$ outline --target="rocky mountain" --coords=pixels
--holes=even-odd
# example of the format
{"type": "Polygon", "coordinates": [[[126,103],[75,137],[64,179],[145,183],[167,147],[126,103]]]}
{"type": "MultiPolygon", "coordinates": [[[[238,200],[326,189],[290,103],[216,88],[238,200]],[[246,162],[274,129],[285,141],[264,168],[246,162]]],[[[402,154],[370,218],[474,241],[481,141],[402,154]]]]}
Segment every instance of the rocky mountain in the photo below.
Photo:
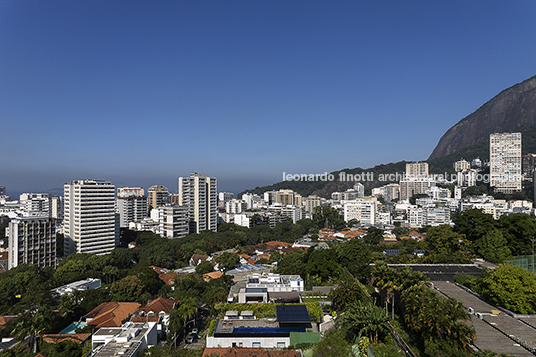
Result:
{"type": "Polygon", "coordinates": [[[493,133],[506,132],[523,132],[524,130],[536,128],[536,75],[501,92],[482,106],[477,110],[460,121],[444,134],[430,156],[428,160],[442,158],[476,145],[483,146],[482,140],[489,140],[489,135],[493,133]]]}
{"type": "MultiPolygon", "coordinates": [[[[484,161],[489,160],[489,137],[490,133],[507,132],[522,132],[522,154],[531,153],[536,153],[536,75],[501,92],[478,109],[449,129],[442,137],[427,161],[430,166],[430,173],[443,173],[452,169],[453,163],[461,158],[469,160],[479,157],[484,161]]],[[[312,194],[322,197],[329,198],[332,192],[345,190],[353,186],[355,182],[341,181],[337,179],[332,181],[316,181],[312,182],[292,181],[284,181],[271,185],[247,190],[241,193],[253,193],[260,194],[266,191],[284,189],[291,189],[305,197],[312,194]]],[[[373,178],[381,178],[380,174],[401,173],[405,172],[406,160],[401,162],[385,164],[366,169],[358,168],[330,172],[336,179],[342,171],[354,175],[366,172],[373,173],[373,178]]],[[[376,179],[372,181],[363,181],[366,194],[370,194],[372,188],[390,183],[376,179]]]]}

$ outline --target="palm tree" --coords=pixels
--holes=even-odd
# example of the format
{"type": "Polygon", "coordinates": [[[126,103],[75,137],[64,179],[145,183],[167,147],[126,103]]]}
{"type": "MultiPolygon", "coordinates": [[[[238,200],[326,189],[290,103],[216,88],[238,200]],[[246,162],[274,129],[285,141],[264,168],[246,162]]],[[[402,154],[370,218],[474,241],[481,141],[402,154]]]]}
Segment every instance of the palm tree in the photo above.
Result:
{"type": "Polygon", "coordinates": [[[420,285],[407,289],[404,295],[404,299],[406,306],[405,315],[404,319],[409,329],[429,340],[442,340],[455,347],[465,347],[474,340],[475,336],[474,328],[468,325],[464,322],[469,320],[470,316],[461,302],[451,298],[447,299],[442,298],[436,293],[430,290],[424,286],[420,285]]]}
{"type": "Polygon", "coordinates": [[[27,312],[19,316],[15,328],[11,333],[20,341],[24,341],[27,335],[28,337],[28,346],[33,349],[33,353],[37,353],[37,338],[47,327],[51,319],[51,311],[47,308],[41,308],[32,315],[31,312],[27,312]]]}
{"type": "Polygon", "coordinates": [[[350,330],[360,336],[364,335],[370,338],[373,343],[376,343],[384,338],[390,331],[388,323],[388,320],[381,309],[373,305],[372,305],[359,302],[350,308],[344,315],[344,321],[350,330]]]}
{"type": "Polygon", "coordinates": [[[180,301],[179,307],[171,312],[170,317],[170,328],[174,333],[174,342],[175,344],[179,332],[185,328],[188,318],[193,315],[197,312],[197,302],[195,298],[188,297],[180,301]]]}

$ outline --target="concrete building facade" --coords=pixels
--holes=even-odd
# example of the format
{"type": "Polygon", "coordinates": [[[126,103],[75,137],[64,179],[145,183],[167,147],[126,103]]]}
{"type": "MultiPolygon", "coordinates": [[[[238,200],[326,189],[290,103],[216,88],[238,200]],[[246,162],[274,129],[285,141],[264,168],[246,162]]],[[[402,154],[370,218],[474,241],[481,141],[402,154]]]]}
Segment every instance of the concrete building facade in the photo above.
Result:
{"type": "Polygon", "coordinates": [[[189,234],[189,230],[188,207],[174,204],[167,204],[163,206],[158,207],[158,230],[157,234],[159,234],[163,237],[172,238],[182,238],[189,234]]]}
{"type": "Polygon", "coordinates": [[[217,205],[218,201],[217,190],[217,179],[214,177],[208,177],[203,174],[194,173],[187,177],[179,177],[178,182],[180,205],[188,207],[188,213],[190,225],[189,229],[191,233],[198,233],[205,230],[210,230],[216,232],[217,228],[217,205]]]}
{"type": "Polygon", "coordinates": [[[498,133],[490,135],[490,187],[494,188],[495,192],[499,192],[508,194],[521,190],[522,186],[521,157],[521,142],[522,138],[521,133],[498,133]]]}
{"type": "Polygon", "coordinates": [[[144,194],[144,190],[140,187],[123,187],[118,189],[118,193],[115,201],[116,205],[115,208],[117,213],[119,214],[120,228],[128,228],[131,221],[132,222],[139,222],[146,218],[148,209],[147,198],[144,194]]]}
{"type": "Polygon", "coordinates": [[[414,162],[412,163],[406,163],[406,176],[415,177],[417,177],[428,176],[429,172],[428,163],[424,162],[414,162]]]}
{"type": "Polygon", "coordinates": [[[165,186],[161,185],[153,185],[148,189],[147,196],[147,200],[148,210],[155,209],[168,203],[169,190],[165,186]]]}
{"type": "Polygon", "coordinates": [[[8,259],[8,269],[16,267],[20,264],[32,264],[41,268],[46,267],[56,267],[56,239],[55,220],[51,218],[48,214],[36,212],[30,213],[23,213],[9,222],[8,229],[9,250],[8,259]]]}
{"type": "Polygon", "coordinates": [[[63,223],[64,239],[64,251],[66,256],[73,253],[91,253],[101,255],[110,253],[119,243],[119,219],[115,212],[115,186],[108,181],[100,180],[75,180],[64,185],[64,219],[63,223]]]}

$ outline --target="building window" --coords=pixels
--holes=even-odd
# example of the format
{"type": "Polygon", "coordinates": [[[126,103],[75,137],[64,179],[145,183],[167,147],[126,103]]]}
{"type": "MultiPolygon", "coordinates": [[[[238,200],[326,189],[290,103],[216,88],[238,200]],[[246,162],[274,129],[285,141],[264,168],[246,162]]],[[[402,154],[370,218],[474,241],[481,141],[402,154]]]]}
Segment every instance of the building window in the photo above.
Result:
{"type": "Polygon", "coordinates": [[[277,348],[285,348],[286,346],[285,347],[285,342],[277,342],[277,348]]]}
{"type": "Polygon", "coordinates": [[[259,348],[261,347],[261,343],[259,342],[252,342],[252,348],[259,348]]]}

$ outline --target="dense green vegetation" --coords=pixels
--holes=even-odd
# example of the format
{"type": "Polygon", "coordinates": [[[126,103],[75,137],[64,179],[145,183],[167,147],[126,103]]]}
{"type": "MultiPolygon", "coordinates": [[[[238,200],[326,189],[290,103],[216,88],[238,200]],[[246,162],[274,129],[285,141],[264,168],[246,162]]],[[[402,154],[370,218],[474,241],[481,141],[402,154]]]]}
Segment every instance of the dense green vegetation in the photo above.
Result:
{"type": "Polygon", "coordinates": [[[425,285],[426,279],[422,273],[416,272],[407,267],[398,270],[389,268],[383,262],[375,265],[372,271],[372,276],[375,286],[386,291],[387,303],[393,306],[397,305],[399,314],[404,323],[406,328],[412,335],[412,339],[418,342],[426,355],[433,356],[438,356],[437,351],[441,350],[447,352],[452,356],[456,356],[459,351],[464,351],[466,346],[474,340],[474,329],[464,322],[471,318],[461,303],[453,299],[445,299],[425,285]]]}
{"type": "MultiPolygon", "coordinates": [[[[469,210],[455,217],[456,226],[425,227],[426,235],[422,243],[411,239],[388,245],[382,244],[382,231],[372,226],[363,239],[355,239],[343,243],[335,242],[305,251],[297,251],[284,255],[274,253],[270,260],[277,263],[276,273],[302,275],[307,286],[340,284],[330,295],[334,311],[346,311],[345,317],[339,320],[340,329],[329,334],[314,349],[314,356],[328,356],[330,349],[347,351],[357,344],[356,336],[366,337],[379,356],[397,352],[392,342],[390,324],[399,327],[420,356],[460,355],[459,351],[471,340],[473,331],[463,322],[467,316],[456,301],[442,298],[424,286],[424,276],[409,269],[391,270],[383,262],[464,263],[477,256],[499,263],[512,255],[525,254],[532,252],[531,237],[536,236],[536,219],[527,215],[514,213],[496,220],[478,210],[469,210]],[[374,289],[366,286],[371,276],[373,285],[385,292],[390,309],[387,316],[374,289]],[[388,258],[383,253],[384,248],[401,248],[401,254],[388,258]],[[427,253],[421,259],[413,253],[415,249],[427,249],[427,253]],[[436,312],[438,308],[456,319],[448,319],[436,312]]],[[[161,280],[151,267],[176,268],[187,265],[192,254],[209,254],[232,248],[239,252],[251,252],[252,246],[274,240],[291,242],[305,234],[313,234],[326,225],[339,230],[345,226],[338,211],[331,208],[316,209],[313,220],[303,220],[294,225],[289,221],[280,223],[273,229],[267,226],[255,226],[250,229],[229,224],[220,225],[218,233],[204,232],[175,240],[162,238],[146,231],[129,235],[137,242],[137,249],[116,248],[110,255],[74,254],[63,260],[56,269],[22,265],[0,275],[0,314],[20,315],[18,319],[10,320],[0,336],[15,334],[35,336],[44,333],[55,333],[105,301],[135,301],[143,304],[157,296],[171,297],[181,301],[178,309],[171,314],[169,341],[180,338],[184,324],[205,304],[215,317],[230,306],[225,305],[232,278],[228,276],[206,282],[202,278],[203,273],[211,270],[210,263],[200,265],[194,274],[177,275],[173,290],[161,280]],[[89,277],[102,279],[104,289],[75,292],[57,299],[50,294],[51,288],[89,277]]],[[[464,283],[494,302],[517,312],[534,313],[536,309],[532,298],[536,292],[534,276],[516,268],[502,266],[494,271],[486,272],[481,279],[466,277],[464,283]]],[[[28,346],[24,344],[8,356],[22,356],[34,349],[50,352],[51,356],[82,353],[67,345],[50,346],[31,338],[28,346]]],[[[237,262],[236,254],[221,254],[217,261],[227,271],[237,262]]],[[[155,355],[197,356],[195,352],[170,352],[170,347],[153,349],[155,355]]],[[[320,306],[315,302],[308,305],[314,321],[320,317],[320,306]]],[[[397,227],[393,231],[398,237],[410,234],[408,229],[397,227]]],[[[255,313],[261,316],[274,314],[263,306],[255,313]]]]}
{"type": "Polygon", "coordinates": [[[453,221],[455,224],[454,231],[464,235],[471,245],[473,252],[484,259],[499,263],[511,256],[532,254],[532,245],[531,238],[536,235],[536,221],[534,217],[529,215],[520,213],[505,215],[501,216],[498,220],[494,220],[491,215],[483,213],[479,210],[474,209],[465,211],[455,217],[453,221]]]}
{"type": "Polygon", "coordinates": [[[536,314],[536,301],[533,299],[536,294],[536,275],[535,275],[520,267],[504,264],[492,270],[485,271],[482,277],[478,278],[473,276],[461,274],[455,277],[455,281],[460,284],[464,285],[483,296],[491,302],[514,312],[522,314],[536,314]]]}

